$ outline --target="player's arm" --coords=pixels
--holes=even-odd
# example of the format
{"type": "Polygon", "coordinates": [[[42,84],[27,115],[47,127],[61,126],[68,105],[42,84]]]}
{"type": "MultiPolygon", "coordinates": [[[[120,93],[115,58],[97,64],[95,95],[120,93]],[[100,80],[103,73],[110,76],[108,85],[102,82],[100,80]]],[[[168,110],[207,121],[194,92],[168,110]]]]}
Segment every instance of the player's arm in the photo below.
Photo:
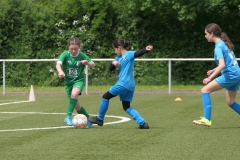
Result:
{"type": "Polygon", "coordinates": [[[92,61],[90,61],[90,63],[89,61],[87,65],[92,68],[95,67],[95,63],[92,61]]]}
{"type": "Polygon", "coordinates": [[[220,75],[220,73],[225,67],[226,66],[225,61],[223,57],[223,52],[221,48],[218,47],[214,49],[214,51],[217,56],[218,61],[218,65],[211,74],[207,73],[208,75],[208,77],[203,80],[203,84],[207,84],[213,80],[215,76],[216,77],[219,73],[220,75]]]}
{"type": "Polygon", "coordinates": [[[95,63],[93,62],[89,62],[89,65],[91,68],[95,67],[95,63]]]}
{"type": "Polygon", "coordinates": [[[84,65],[86,65],[90,67],[91,68],[95,67],[95,63],[92,61],[85,60],[81,60],[81,63],[84,65]]]}
{"type": "Polygon", "coordinates": [[[212,69],[208,71],[207,72],[208,77],[209,76],[215,71],[217,67],[213,69],[212,69]]]}
{"type": "Polygon", "coordinates": [[[217,61],[219,61],[219,65],[215,68],[214,72],[208,77],[210,80],[213,80],[215,76],[216,77],[219,73],[220,75],[220,72],[224,69],[226,65],[225,64],[224,58],[221,58],[217,61]]]}
{"type": "Polygon", "coordinates": [[[117,56],[114,60],[114,62],[113,60],[109,66],[109,71],[112,71],[116,69],[116,67],[120,65],[119,60],[118,62],[118,58],[117,56]]]}
{"type": "Polygon", "coordinates": [[[91,68],[95,67],[95,64],[86,54],[82,53],[84,56],[84,60],[81,60],[81,63],[84,65],[86,65],[90,67],[91,68]]]}
{"type": "Polygon", "coordinates": [[[134,57],[135,58],[139,57],[143,55],[153,49],[153,46],[149,45],[147,46],[146,47],[135,52],[134,57]]]}
{"type": "Polygon", "coordinates": [[[65,73],[63,71],[61,65],[62,67],[62,62],[60,61],[59,60],[56,64],[56,70],[57,68],[59,78],[61,78],[65,77],[65,73]]]}
{"type": "Polygon", "coordinates": [[[223,50],[221,48],[217,47],[214,49],[214,53],[216,54],[218,61],[218,65],[214,70],[209,76],[208,78],[210,81],[214,79],[214,77],[216,77],[219,73],[220,75],[220,72],[224,69],[226,65],[223,57],[223,50]]]}
{"type": "Polygon", "coordinates": [[[119,60],[119,57],[115,57],[115,58],[108,67],[109,71],[112,71],[116,69],[120,64],[118,60],[119,60]]]}
{"type": "Polygon", "coordinates": [[[111,63],[109,66],[109,71],[111,71],[115,70],[116,66],[115,66],[111,63]]]}

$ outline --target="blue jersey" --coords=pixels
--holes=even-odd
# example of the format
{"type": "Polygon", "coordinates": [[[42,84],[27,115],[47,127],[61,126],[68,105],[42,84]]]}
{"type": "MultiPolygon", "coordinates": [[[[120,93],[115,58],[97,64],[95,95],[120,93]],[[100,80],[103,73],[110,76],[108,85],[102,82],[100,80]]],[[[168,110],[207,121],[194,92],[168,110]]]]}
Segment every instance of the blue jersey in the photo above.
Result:
{"type": "Polygon", "coordinates": [[[230,50],[222,40],[219,40],[215,45],[214,54],[214,58],[218,66],[219,64],[218,60],[221,58],[223,58],[225,62],[225,68],[221,71],[222,75],[229,79],[240,79],[240,71],[238,63],[234,54],[233,51],[230,50]]]}
{"type": "Polygon", "coordinates": [[[134,67],[135,59],[134,55],[135,51],[128,51],[123,54],[115,58],[115,61],[117,61],[121,64],[118,66],[120,70],[118,77],[118,80],[117,85],[123,86],[125,88],[132,91],[135,89],[134,71],[134,67]]]}

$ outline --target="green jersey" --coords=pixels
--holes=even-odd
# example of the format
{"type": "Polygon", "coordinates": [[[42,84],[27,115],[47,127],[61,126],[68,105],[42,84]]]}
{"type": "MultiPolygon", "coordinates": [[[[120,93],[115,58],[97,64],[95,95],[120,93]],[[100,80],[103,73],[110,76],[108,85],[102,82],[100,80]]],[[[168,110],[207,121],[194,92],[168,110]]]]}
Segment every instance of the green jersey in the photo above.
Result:
{"type": "Polygon", "coordinates": [[[62,64],[62,69],[65,74],[64,81],[65,85],[69,86],[74,84],[75,82],[84,81],[85,81],[85,75],[83,72],[85,67],[86,66],[81,63],[82,60],[87,60],[88,62],[92,62],[92,60],[85,54],[79,51],[79,52],[76,56],[72,56],[69,50],[65,51],[60,55],[60,56],[57,62],[62,64]]]}

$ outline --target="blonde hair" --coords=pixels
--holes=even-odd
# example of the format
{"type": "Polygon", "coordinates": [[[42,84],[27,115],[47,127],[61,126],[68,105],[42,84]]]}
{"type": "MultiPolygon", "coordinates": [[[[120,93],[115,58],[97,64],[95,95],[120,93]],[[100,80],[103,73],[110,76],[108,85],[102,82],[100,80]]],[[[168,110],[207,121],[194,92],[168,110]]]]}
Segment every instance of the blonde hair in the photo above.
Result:
{"type": "Polygon", "coordinates": [[[73,45],[78,45],[80,48],[80,40],[78,38],[74,37],[70,38],[70,39],[68,43],[68,46],[73,45]]]}

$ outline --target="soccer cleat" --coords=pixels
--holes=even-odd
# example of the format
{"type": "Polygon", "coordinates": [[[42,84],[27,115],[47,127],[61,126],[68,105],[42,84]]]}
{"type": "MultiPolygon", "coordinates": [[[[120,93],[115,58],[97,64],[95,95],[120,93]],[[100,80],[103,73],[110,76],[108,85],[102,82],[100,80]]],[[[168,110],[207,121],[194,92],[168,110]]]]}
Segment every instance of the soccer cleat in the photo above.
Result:
{"type": "Polygon", "coordinates": [[[149,129],[149,127],[148,123],[145,122],[143,125],[139,125],[139,127],[137,128],[142,129],[149,129]]]}
{"type": "Polygon", "coordinates": [[[93,124],[98,124],[96,125],[102,126],[104,122],[103,121],[103,120],[98,119],[97,116],[95,117],[89,117],[88,120],[90,122],[93,124]]]}
{"type": "Polygon", "coordinates": [[[211,127],[212,123],[212,122],[207,119],[203,117],[200,117],[200,120],[194,120],[193,123],[197,125],[203,125],[207,127],[211,127]]]}
{"type": "Polygon", "coordinates": [[[72,124],[73,126],[72,121],[70,116],[67,116],[64,120],[64,121],[67,125],[72,126],[72,124]]]}
{"type": "Polygon", "coordinates": [[[86,128],[89,129],[87,128],[91,128],[92,124],[89,120],[88,120],[86,128]]]}

